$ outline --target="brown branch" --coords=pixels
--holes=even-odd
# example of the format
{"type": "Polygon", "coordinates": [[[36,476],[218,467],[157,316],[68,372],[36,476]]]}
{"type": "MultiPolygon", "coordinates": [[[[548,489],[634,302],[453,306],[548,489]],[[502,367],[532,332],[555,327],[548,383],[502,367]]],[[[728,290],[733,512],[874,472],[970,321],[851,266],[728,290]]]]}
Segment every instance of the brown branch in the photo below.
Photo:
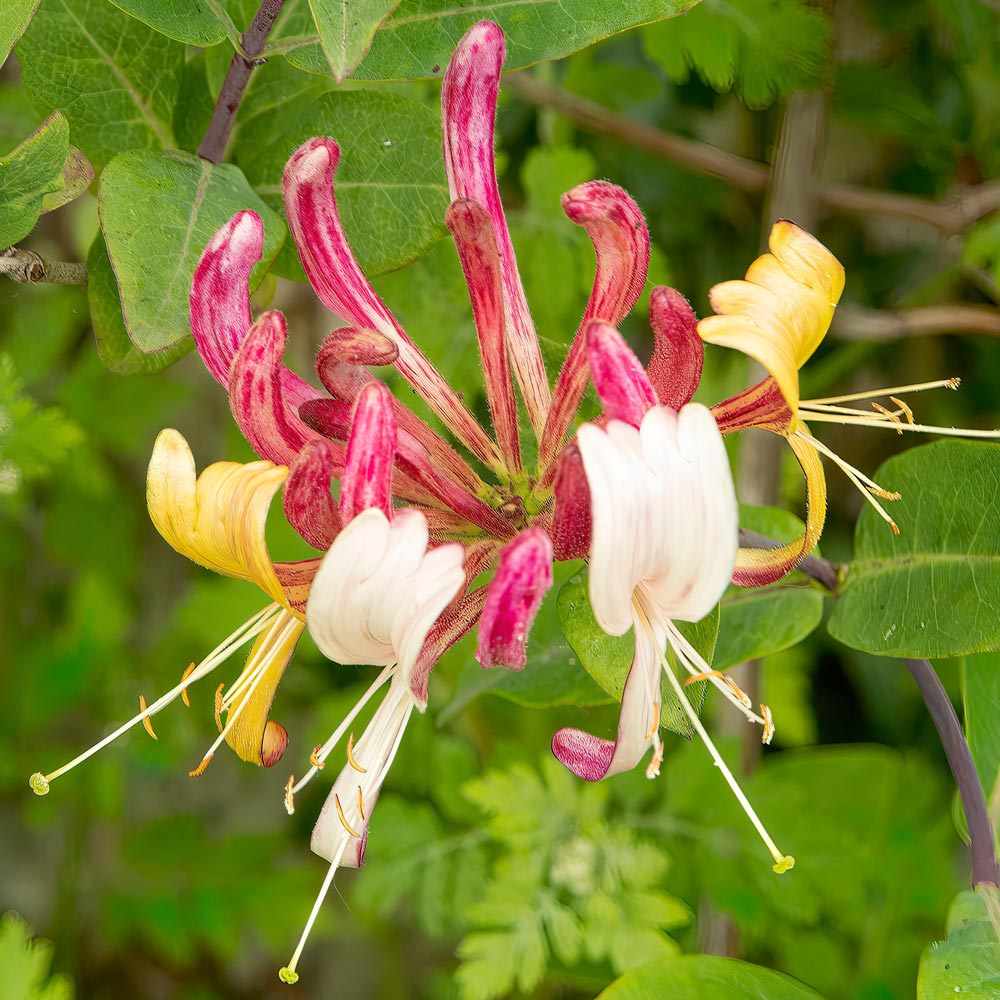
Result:
{"type": "MultiPolygon", "coordinates": [[[[736,188],[752,193],[761,193],[767,188],[770,170],[767,164],[729,152],[701,141],[684,138],[625,118],[598,104],[541,81],[528,73],[514,73],[505,78],[504,88],[530,103],[552,109],[587,130],[613,138],[664,161],[723,180],[736,188]]],[[[969,188],[953,197],[935,202],[912,196],[836,183],[818,181],[815,196],[828,210],[896,218],[922,222],[947,233],[954,232],[1000,208],[1000,181],[993,181],[969,188]]]]}
{"type": "Polygon", "coordinates": [[[235,52],[214,109],[213,114],[198,151],[200,157],[212,163],[221,162],[242,99],[259,56],[264,49],[268,35],[286,0],[263,0],[249,27],[242,37],[243,52],[235,52]]]}
{"type": "Polygon", "coordinates": [[[889,310],[876,310],[850,306],[845,306],[837,311],[831,329],[831,334],[843,340],[885,341],[929,334],[964,334],[969,333],[1000,337],[1000,309],[988,306],[979,306],[960,303],[945,303],[937,305],[889,310]]]}
{"type": "Polygon", "coordinates": [[[47,283],[84,286],[87,282],[87,269],[84,263],[46,261],[38,254],[32,251],[11,247],[0,252],[0,274],[5,276],[18,283],[26,284],[47,283]]]}

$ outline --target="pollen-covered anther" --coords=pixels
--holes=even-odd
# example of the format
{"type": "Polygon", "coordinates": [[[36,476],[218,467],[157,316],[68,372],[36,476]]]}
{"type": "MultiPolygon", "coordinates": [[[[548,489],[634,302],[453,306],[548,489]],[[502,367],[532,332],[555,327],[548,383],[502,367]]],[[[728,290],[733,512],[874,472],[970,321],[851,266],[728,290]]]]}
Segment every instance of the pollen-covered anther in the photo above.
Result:
{"type": "Polygon", "coordinates": [[[889,501],[897,501],[901,499],[902,495],[901,493],[894,491],[890,491],[880,487],[871,486],[873,487],[869,487],[869,491],[880,498],[889,501]]]}
{"type": "Polygon", "coordinates": [[[961,377],[953,377],[948,379],[945,383],[945,387],[949,389],[956,390],[960,387],[961,383],[961,377]]]}
{"type": "Polygon", "coordinates": [[[221,719],[221,715],[223,708],[223,697],[222,693],[226,684],[221,683],[218,687],[215,693],[214,706],[214,718],[219,732],[222,733],[224,728],[221,719]]]}
{"type": "Polygon", "coordinates": [[[341,804],[338,795],[334,794],[334,802],[341,824],[351,837],[359,840],[362,836],[354,830],[348,822],[341,804]]]}
{"type": "MultiPolygon", "coordinates": [[[[899,413],[891,411],[887,408],[877,402],[872,402],[872,408],[884,416],[887,420],[901,426],[897,427],[897,434],[902,436],[903,432],[899,413]]],[[[912,414],[909,422],[912,423],[912,414]]]]}
{"type": "Polygon", "coordinates": [[[364,809],[362,790],[361,785],[357,786],[358,809],[360,817],[362,821],[366,820],[364,809]]]}
{"type": "Polygon", "coordinates": [[[295,810],[294,801],[294,774],[291,774],[285,786],[284,799],[284,806],[288,815],[293,815],[295,810]]]}
{"type": "Polygon", "coordinates": [[[647,767],[645,774],[647,779],[651,780],[659,776],[664,753],[664,745],[661,741],[657,740],[654,746],[653,754],[647,767]]]}
{"type": "Polygon", "coordinates": [[[35,772],[29,779],[29,785],[35,795],[42,796],[48,793],[50,787],[48,779],[39,772],[35,772]]]}
{"type": "Polygon", "coordinates": [[[298,973],[288,967],[282,967],[279,971],[278,976],[279,980],[284,983],[289,985],[293,985],[298,982],[299,977],[298,973]]]}
{"type": "Polygon", "coordinates": [[[683,680],[683,686],[686,687],[694,683],[708,680],[713,677],[724,681],[728,680],[725,674],[718,670],[709,670],[693,674],[683,680]]]}
{"type": "Polygon", "coordinates": [[[319,755],[323,748],[321,743],[315,747],[311,753],[309,759],[311,766],[320,770],[324,769],[326,765],[324,760],[321,759],[319,755]]]}
{"type": "Polygon", "coordinates": [[[652,722],[649,730],[645,735],[645,740],[652,740],[659,727],[661,707],[659,702],[652,702],[652,722]]]}
{"type": "Polygon", "coordinates": [[[205,772],[213,757],[214,753],[208,752],[196,768],[188,772],[190,777],[200,777],[205,772]]]}
{"type": "Polygon", "coordinates": [[[733,678],[727,674],[723,674],[723,680],[743,707],[747,709],[752,709],[752,700],[739,686],[733,678]]]}
{"type": "Polygon", "coordinates": [[[890,400],[895,404],[906,418],[907,422],[911,425],[915,423],[913,412],[909,405],[899,398],[895,396],[890,396],[890,400]]]}
{"type": "Polygon", "coordinates": [[[367,773],[366,769],[359,764],[354,757],[353,753],[354,739],[353,731],[349,737],[346,750],[347,761],[354,770],[362,774],[367,773]]]}
{"type": "MultiPolygon", "coordinates": [[[[148,734],[154,741],[159,741],[154,729],[150,717],[146,714],[142,719],[142,723],[143,727],[148,734]]],[[[147,704],[144,696],[140,693],[139,698],[140,712],[144,714],[147,710],[147,704]]]]}
{"type": "Polygon", "coordinates": [[[763,730],[761,740],[762,744],[766,745],[770,744],[775,732],[775,728],[771,711],[766,704],[760,703],[761,715],[764,721],[763,730]]]}
{"type": "MultiPolygon", "coordinates": [[[[181,681],[185,681],[193,672],[196,668],[196,664],[192,661],[182,674],[181,681]]],[[[186,687],[181,689],[180,696],[185,706],[189,708],[191,707],[186,687]]]]}

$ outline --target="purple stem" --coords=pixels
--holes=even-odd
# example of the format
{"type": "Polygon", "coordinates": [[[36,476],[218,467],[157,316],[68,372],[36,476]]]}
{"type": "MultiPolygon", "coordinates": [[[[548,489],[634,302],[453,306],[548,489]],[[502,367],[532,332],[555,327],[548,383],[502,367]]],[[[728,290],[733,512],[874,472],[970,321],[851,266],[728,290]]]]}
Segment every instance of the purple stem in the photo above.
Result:
{"type": "Polygon", "coordinates": [[[997,886],[999,881],[992,826],[988,813],[983,789],[961,726],[951,702],[930,662],[924,659],[906,659],[905,663],[917,683],[938,732],[962,800],[969,833],[972,857],[972,881],[974,886],[985,884],[997,886]]]}
{"type": "Polygon", "coordinates": [[[212,163],[221,162],[236,116],[258,56],[263,51],[269,33],[286,0],[263,0],[249,27],[242,37],[244,54],[238,52],[234,54],[215,106],[211,120],[198,151],[200,157],[212,163]]]}

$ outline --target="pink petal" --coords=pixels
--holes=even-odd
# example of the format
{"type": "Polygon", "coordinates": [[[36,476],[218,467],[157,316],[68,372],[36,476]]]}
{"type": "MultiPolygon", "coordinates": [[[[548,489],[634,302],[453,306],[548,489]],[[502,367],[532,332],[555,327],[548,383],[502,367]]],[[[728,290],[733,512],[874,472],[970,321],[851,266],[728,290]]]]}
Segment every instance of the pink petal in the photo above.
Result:
{"type": "Polygon", "coordinates": [[[342,522],[347,523],[363,511],[372,508],[380,510],[389,519],[392,515],[392,472],[396,452],[397,430],[392,407],[392,396],[388,389],[378,381],[373,381],[357,395],[340,496],[340,511],[342,522]]]}
{"type": "Polygon", "coordinates": [[[658,403],[657,396],[640,362],[614,327],[600,320],[590,321],[584,332],[590,370],[605,413],[611,419],[618,419],[638,428],[647,411],[658,403]]]}
{"type": "Polygon", "coordinates": [[[306,442],[292,463],[283,490],[283,508],[289,522],[308,543],[318,550],[327,551],[340,529],[341,523],[337,505],[330,492],[331,479],[340,477],[343,472],[343,450],[336,451],[332,443],[318,438],[306,442]]]}
{"type": "Polygon", "coordinates": [[[278,312],[270,311],[262,314],[249,330],[233,360],[228,380],[229,400],[233,415],[245,436],[258,455],[279,464],[290,465],[306,441],[315,438],[316,434],[298,417],[298,408],[305,400],[316,397],[316,391],[286,368],[282,362],[287,333],[284,317],[278,312]]]}
{"type": "Polygon", "coordinates": [[[636,766],[651,746],[658,729],[661,703],[659,661],[657,652],[640,626],[636,624],[636,650],[624,688],[616,737],[613,742],[573,728],[563,728],[554,734],[551,745],[554,756],[573,773],[584,780],[593,782],[631,769],[636,766]]]}
{"type": "Polygon", "coordinates": [[[369,284],[353,255],[340,221],[333,188],[334,176],[341,151],[335,140],[319,137],[308,141],[295,152],[286,166],[283,183],[286,212],[304,269],[317,295],[331,311],[353,325],[375,330],[394,343],[399,351],[395,366],[436,414],[481,461],[494,468],[503,468],[496,446],[441,375],[413,343],[369,284]]]}
{"type": "Polygon", "coordinates": [[[438,619],[428,634],[410,677],[410,690],[422,711],[426,705],[428,696],[428,683],[431,670],[449,648],[471,631],[480,617],[487,595],[485,586],[460,597],[438,619]]]}
{"type": "Polygon", "coordinates": [[[217,232],[204,251],[194,273],[190,297],[190,320],[196,346],[208,370],[223,387],[227,387],[232,361],[252,323],[248,282],[252,268],[261,259],[263,242],[263,224],[255,212],[245,211],[238,214],[217,232]]]}
{"type": "Polygon", "coordinates": [[[577,187],[563,196],[562,203],[567,216],[575,223],[585,228],[594,246],[596,257],[596,270],[593,289],[584,315],[557,382],[540,449],[543,463],[548,461],[559,451],[583,396],[589,373],[584,331],[590,319],[600,319],[616,326],[628,315],[640,296],[647,277],[650,251],[649,234],[641,212],[635,202],[623,189],[604,181],[591,181],[577,187]]]}
{"type": "MultiPolygon", "coordinates": [[[[361,390],[375,378],[361,366],[391,363],[382,359],[396,351],[395,345],[376,331],[349,327],[336,330],[327,336],[316,358],[316,369],[322,384],[334,397],[353,404],[361,390]]],[[[428,453],[437,467],[474,495],[484,488],[483,481],[462,457],[429,426],[394,398],[393,403],[395,417],[400,430],[416,440],[428,453]]]]}
{"type": "Polygon", "coordinates": [[[650,320],[654,335],[654,349],[646,372],[661,403],[678,411],[692,399],[700,381],[704,356],[704,344],[697,331],[697,317],[685,297],[674,289],[660,285],[653,290],[650,302],[650,320]]]}
{"type": "Polygon", "coordinates": [[[552,528],[552,536],[555,558],[560,561],[582,558],[588,554],[591,537],[591,496],[580,451],[576,443],[570,443],[557,460],[554,485],[555,511],[552,528]]]}
{"type": "Polygon", "coordinates": [[[533,527],[522,532],[502,550],[496,575],[488,587],[487,597],[480,621],[476,659],[486,669],[500,664],[514,670],[521,670],[526,664],[526,645],[531,626],[543,599],[553,582],[552,569],[553,547],[548,535],[541,528],[533,527]]]}
{"type": "Polygon", "coordinates": [[[522,470],[518,425],[517,404],[507,355],[506,332],[500,259],[491,217],[479,203],[468,200],[459,200],[452,203],[445,218],[456,244],[468,287],[476,324],[487,398],[500,449],[511,472],[522,470]]]}
{"type": "Polygon", "coordinates": [[[516,261],[497,186],[494,158],[494,124],[501,69],[505,58],[505,44],[502,29],[488,21],[482,21],[470,29],[458,44],[445,74],[442,91],[443,152],[452,200],[469,199],[482,205],[491,217],[499,253],[511,360],[536,434],[541,435],[549,407],[550,391],[539,344],[516,265],[516,261]]]}

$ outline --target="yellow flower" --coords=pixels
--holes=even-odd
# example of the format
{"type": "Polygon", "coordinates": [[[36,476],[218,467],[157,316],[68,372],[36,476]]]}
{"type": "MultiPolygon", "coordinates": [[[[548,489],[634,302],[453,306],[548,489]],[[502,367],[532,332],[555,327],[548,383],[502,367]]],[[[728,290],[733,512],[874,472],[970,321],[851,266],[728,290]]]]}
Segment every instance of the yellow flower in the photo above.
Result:
{"type": "Polygon", "coordinates": [[[254,640],[243,671],[225,695],[221,684],[216,694],[216,720],[221,734],[191,776],[201,774],[224,739],[243,760],[270,767],[280,759],[287,743],[287,730],[268,717],[276,689],[304,628],[304,603],[315,561],[304,564],[274,564],[266,547],[265,526],[271,501],[286,479],[287,469],[264,460],[246,464],[217,462],[196,476],[195,462],[186,440],[176,431],[168,429],[158,435],[148,470],[147,499],[151,519],[162,536],[176,550],[198,564],[221,574],[255,583],[272,602],[237,629],[197,665],[192,664],[175,687],[147,707],[141,695],[139,714],[68,764],[47,775],[33,774],[30,785],[39,794],[46,794],[51,782],[141,722],[155,739],[150,718],[180,696],[187,703],[186,687],[207,675],[249,641],[254,640]]]}

